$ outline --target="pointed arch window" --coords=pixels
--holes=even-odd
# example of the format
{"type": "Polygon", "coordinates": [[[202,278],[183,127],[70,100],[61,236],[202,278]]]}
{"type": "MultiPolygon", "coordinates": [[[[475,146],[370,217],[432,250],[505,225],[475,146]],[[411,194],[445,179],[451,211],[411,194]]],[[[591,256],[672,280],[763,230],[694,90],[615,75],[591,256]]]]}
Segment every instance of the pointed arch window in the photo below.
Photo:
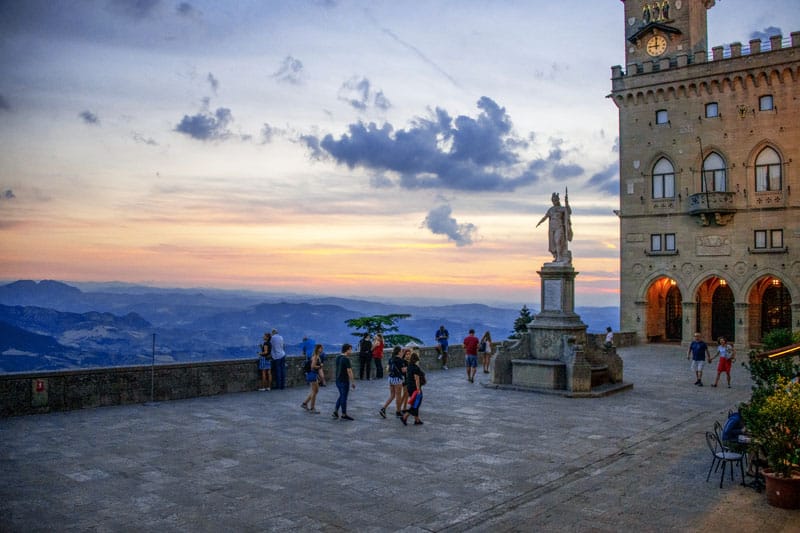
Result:
{"type": "Polygon", "coordinates": [[[726,167],[724,159],[714,151],[703,162],[702,185],[702,192],[710,191],[717,192],[727,192],[727,182],[726,167]]]}
{"type": "Polygon", "coordinates": [[[778,191],[782,189],[781,160],[777,152],[771,148],[767,147],[762,150],[757,156],[755,164],[755,187],[757,192],[772,191],[778,191]]]}
{"type": "Polygon", "coordinates": [[[652,182],[652,199],[669,198],[674,198],[675,194],[675,177],[673,165],[665,158],[660,158],[653,167],[652,182]]]}

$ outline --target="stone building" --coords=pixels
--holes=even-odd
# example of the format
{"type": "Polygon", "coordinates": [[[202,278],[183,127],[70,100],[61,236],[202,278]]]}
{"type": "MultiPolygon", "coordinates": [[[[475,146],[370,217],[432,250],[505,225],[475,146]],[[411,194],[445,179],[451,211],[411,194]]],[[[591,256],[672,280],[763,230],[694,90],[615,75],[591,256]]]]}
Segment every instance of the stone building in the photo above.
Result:
{"type": "Polygon", "coordinates": [[[790,39],[777,35],[764,42],[759,39],[707,49],[707,10],[714,6],[714,0],[624,0],[626,67],[613,66],[611,96],[619,111],[620,151],[621,330],[635,331],[640,341],[689,341],[696,330],[707,340],[725,335],[743,349],[758,344],[767,331],[783,327],[800,328],[800,90],[800,32],[792,32],[790,39]]]}

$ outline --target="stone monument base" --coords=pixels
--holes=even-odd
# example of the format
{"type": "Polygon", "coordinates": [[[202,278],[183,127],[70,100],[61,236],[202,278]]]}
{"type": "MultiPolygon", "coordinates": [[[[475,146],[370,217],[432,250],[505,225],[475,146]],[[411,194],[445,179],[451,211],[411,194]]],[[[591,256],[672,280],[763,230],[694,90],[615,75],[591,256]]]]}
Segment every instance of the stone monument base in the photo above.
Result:
{"type": "Polygon", "coordinates": [[[563,361],[559,361],[532,359],[513,359],[512,385],[519,387],[528,387],[561,390],[566,389],[566,365],[563,361]]]}

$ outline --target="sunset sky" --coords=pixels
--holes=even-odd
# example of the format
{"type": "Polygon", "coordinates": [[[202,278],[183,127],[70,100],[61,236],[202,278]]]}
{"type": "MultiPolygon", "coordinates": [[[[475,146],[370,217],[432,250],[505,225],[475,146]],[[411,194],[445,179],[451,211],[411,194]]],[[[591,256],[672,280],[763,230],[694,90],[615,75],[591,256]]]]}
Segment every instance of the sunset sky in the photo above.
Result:
{"type": "MultiPolygon", "coordinates": [[[[418,0],[169,1],[165,0],[0,0],[0,280],[124,281],[170,287],[210,287],[380,298],[413,298],[539,306],[538,268],[548,260],[546,224],[534,227],[550,205],[550,193],[568,188],[573,215],[577,305],[618,305],[618,224],[612,210],[618,207],[617,112],[609,98],[611,66],[625,63],[623,5],[619,0],[418,0]]],[[[709,46],[800,30],[798,0],[719,0],[709,13],[709,46]]]]}

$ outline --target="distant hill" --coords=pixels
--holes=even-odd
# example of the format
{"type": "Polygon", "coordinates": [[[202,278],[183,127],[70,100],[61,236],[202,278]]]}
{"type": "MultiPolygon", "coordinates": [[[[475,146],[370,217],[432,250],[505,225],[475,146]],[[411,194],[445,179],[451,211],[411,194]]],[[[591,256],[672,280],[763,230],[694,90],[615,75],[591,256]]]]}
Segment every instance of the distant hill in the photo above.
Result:
{"type": "MultiPolygon", "coordinates": [[[[153,335],[157,362],[165,362],[255,357],[263,332],[276,327],[285,338],[288,354],[298,354],[301,341],[306,335],[323,344],[328,353],[337,351],[343,342],[351,342],[354,338],[344,322],[348,319],[375,314],[406,313],[412,316],[399,322],[400,331],[432,345],[435,331],[442,324],[447,327],[454,342],[459,342],[472,327],[480,334],[489,329],[495,340],[502,340],[510,334],[520,309],[506,309],[477,304],[459,304],[436,306],[421,306],[343,298],[264,294],[236,291],[164,289],[135,286],[98,286],[99,291],[84,291],[59,281],[18,281],[0,287],[0,320],[9,328],[2,337],[6,342],[0,353],[0,372],[24,370],[149,363],[153,355],[153,335]]],[[[576,309],[591,331],[602,332],[607,325],[618,328],[618,307],[585,307],[576,309]]]]}

